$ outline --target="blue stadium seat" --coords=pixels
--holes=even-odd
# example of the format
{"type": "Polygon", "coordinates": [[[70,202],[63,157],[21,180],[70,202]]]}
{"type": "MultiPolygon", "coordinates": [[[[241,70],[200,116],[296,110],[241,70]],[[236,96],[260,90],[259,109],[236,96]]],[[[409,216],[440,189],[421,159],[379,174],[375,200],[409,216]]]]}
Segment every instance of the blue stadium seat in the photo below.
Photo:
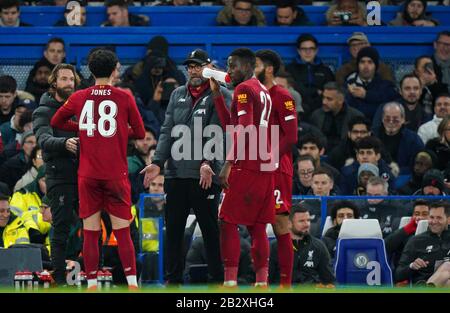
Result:
{"type": "Polygon", "coordinates": [[[387,261],[385,246],[382,237],[381,229],[377,219],[354,219],[350,220],[348,219],[343,222],[337,243],[335,268],[336,282],[341,285],[393,286],[392,272],[387,261]]]}

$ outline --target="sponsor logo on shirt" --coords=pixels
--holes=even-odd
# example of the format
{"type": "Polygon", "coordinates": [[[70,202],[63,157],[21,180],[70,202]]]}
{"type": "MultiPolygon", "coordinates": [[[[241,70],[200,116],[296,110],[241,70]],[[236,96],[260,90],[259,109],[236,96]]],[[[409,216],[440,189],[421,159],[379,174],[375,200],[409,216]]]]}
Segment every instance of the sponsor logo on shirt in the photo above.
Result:
{"type": "Polygon", "coordinates": [[[285,102],[284,101],[285,108],[290,111],[294,111],[294,104],[292,100],[290,100],[285,102]]]}
{"type": "Polygon", "coordinates": [[[246,104],[248,101],[248,99],[247,94],[239,94],[238,97],[238,103],[242,104],[246,104]]]}

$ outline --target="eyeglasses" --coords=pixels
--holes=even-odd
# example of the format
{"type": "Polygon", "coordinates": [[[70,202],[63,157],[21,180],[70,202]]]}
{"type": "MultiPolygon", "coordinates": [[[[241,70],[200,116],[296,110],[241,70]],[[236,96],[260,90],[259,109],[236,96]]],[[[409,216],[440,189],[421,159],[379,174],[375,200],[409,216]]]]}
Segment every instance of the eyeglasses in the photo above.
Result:
{"type": "Polygon", "coordinates": [[[0,209],[0,214],[9,213],[10,212],[10,208],[4,208],[0,209]]]}
{"type": "Polygon", "coordinates": [[[384,117],[383,120],[384,121],[388,123],[397,124],[399,124],[401,122],[400,118],[394,117],[395,118],[388,117],[384,117]]]}
{"type": "Polygon", "coordinates": [[[311,170],[299,170],[300,175],[304,176],[308,176],[312,174],[314,171],[314,169],[309,169],[311,170]]]}
{"type": "Polygon", "coordinates": [[[36,142],[34,141],[25,141],[24,144],[36,144],[36,142]]]}
{"type": "Polygon", "coordinates": [[[186,66],[186,70],[189,71],[200,71],[202,69],[203,65],[199,64],[190,64],[186,66]]]}
{"type": "Polygon", "coordinates": [[[356,135],[360,134],[358,135],[365,135],[369,133],[369,131],[363,130],[365,131],[351,130],[351,133],[356,135]]]}
{"type": "Polygon", "coordinates": [[[446,47],[446,48],[450,48],[450,43],[447,43],[440,41],[435,42],[440,45],[442,45],[446,47]]]}
{"type": "Polygon", "coordinates": [[[235,10],[240,12],[241,13],[247,13],[247,14],[251,12],[253,10],[250,8],[237,8],[239,7],[235,8],[235,10]]]}
{"type": "Polygon", "coordinates": [[[317,48],[315,47],[305,47],[298,49],[303,52],[312,52],[316,51],[317,48]]]}

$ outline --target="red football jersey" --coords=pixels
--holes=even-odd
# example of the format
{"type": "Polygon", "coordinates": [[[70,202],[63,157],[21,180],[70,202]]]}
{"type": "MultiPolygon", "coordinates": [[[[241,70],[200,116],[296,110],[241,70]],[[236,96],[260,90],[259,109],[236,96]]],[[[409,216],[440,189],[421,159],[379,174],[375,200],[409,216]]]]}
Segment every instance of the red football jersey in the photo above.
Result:
{"type": "Polygon", "coordinates": [[[261,165],[264,163],[270,163],[270,142],[268,138],[268,131],[271,125],[270,120],[270,116],[272,108],[272,101],[268,91],[255,77],[243,82],[236,87],[234,91],[233,99],[230,110],[230,124],[234,126],[252,127],[254,131],[250,137],[245,133],[245,145],[240,148],[236,138],[243,138],[243,132],[235,132],[234,135],[235,140],[233,149],[234,153],[234,158],[227,157],[228,160],[233,159],[236,166],[252,170],[261,171],[261,165]],[[265,132],[267,132],[266,139],[260,143],[259,137],[265,132]],[[245,149],[245,158],[237,159],[241,152],[242,148],[245,149]]]}
{"type": "Polygon", "coordinates": [[[126,153],[129,134],[129,124],[131,128],[131,133],[136,138],[144,138],[145,134],[144,124],[132,95],[124,90],[107,85],[96,85],[89,88],[75,92],[57,112],[52,119],[51,126],[79,132],[79,146],[80,158],[78,176],[107,180],[124,178],[128,175],[128,169],[126,153]],[[79,123],[74,123],[70,119],[75,115],[79,123]]]}
{"type": "MultiPolygon", "coordinates": [[[[280,171],[292,177],[293,175],[293,163],[292,146],[296,144],[297,140],[297,122],[296,105],[288,90],[275,84],[269,91],[272,101],[272,112],[271,116],[273,125],[279,125],[279,144],[278,149],[280,162],[277,171],[280,171]]],[[[272,148],[274,149],[276,145],[272,144],[272,148]]]]}

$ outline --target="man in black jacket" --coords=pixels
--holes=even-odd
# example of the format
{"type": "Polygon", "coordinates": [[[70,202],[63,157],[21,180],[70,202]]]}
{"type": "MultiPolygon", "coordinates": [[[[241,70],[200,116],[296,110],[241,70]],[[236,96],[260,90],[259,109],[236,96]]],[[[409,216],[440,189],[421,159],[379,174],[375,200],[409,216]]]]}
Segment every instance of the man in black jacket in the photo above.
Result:
{"type": "MultiPolygon", "coordinates": [[[[190,53],[184,63],[187,68],[189,78],[187,84],[179,87],[172,92],[161,131],[155,154],[152,159],[152,164],[148,165],[141,173],[146,172],[144,180],[144,187],[148,185],[160,172],[164,168],[166,161],[164,189],[167,195],[165,216],[167,239],[167,265],[166,278],[169,284],[181,284],[182,280],[184,263],[182,251],[184,230],[189,212],[193,209],[202,231],[208,262],[208,270],[211,282],[219,282],[223,280],[222,267],[219,244],[218,209],[220,194],[219,182],[217,177],[224,163],[218,159],[206,154],[206,145],[210,138],[205,138],[197,129],[201,130],[210,125],[221,127],[209,81],[202,76],[202,70],[207,67],[211,67],[211,61],[206,52],[200,49],[196,49],[190,53]],[[184,149],[187,145],[191,151],[181,157],[175,154],[179,149],[181,141],[184,149]],[[173,129],[189,129],[191,136],[183,136],[185,131],[180,131],[175,137],[173,129]],[[200,155],[195,151],[196,147],[201,147],[200,155]]],[[[225,88],[219,87],[227,105],[231,102],[231,93],[225,88]]]]}
{"type": "MultiPolygon", "coordinates": [[[[330,265],[330,256],[324,244],[318,239],[310,235],[310,215],[308,210],[302,206],[297,204],[292,207],[290,218],[290,227],[294,251],[294,263],[293,268],[292,283],[309,284],[333,284],[335,280],[333,272],[330,265]]],[[[271,248],[269,272],[269,281],[276,284],[279,280],[279,273],[277,251],[278,245],[278,241],[272,241],[271,248]]]]}
{"type": "Polygon", "coordinates": [[[413,211],[410,222],[403,227],[398,229],[385,238],[385,245],[388,258],[392,263],[396,267],[397,267],[400,257],[405,246],[409,239],[412,238],[416,231],[418,222],[422,220],[428,219],[429,213],[429,204],[424,200],[415,200],[413,207],[413,211]]]}
{"type": "Polygon", "coordinates": [[[312,34],[303,34],[297,38],[296,45],[298,56],[293,63],[289,64],[285,69],[293,76],[303,100],[302,104],[307,118],[316,109],[320,108],[322,103],[321,96],[324,84],[330,81],[334,81],[334,75],[328,66],[322,63],[322,61],[317,57],[318,51],[318,41],[312,34]]]}
{"type": "Polygon", "coordinates": [[[399,261],[399,265],[396,270],[395,275],[397,281],[411,280],[415,284],[432,284],[438,286],[450,286],[449,279],[450,278],[447,269],[449,265],[450,257],[450,232],[448,229],[448,223],[450,216],[450,206],[446,201],[430,204],[429,218],[428,216],[429,227],[427,231],[410,239],[407,243],[399,261]]]}
{"type": "Polygon", "coordinates": [[[67,241],[71,227],[76,221],[78,203],[77,184],[77,172],[78,164],[77,157],[78,143],[75,133],[70,133],[51,128],[50,121],[53,116],[74,91],[80,80],[73,66],[68,64],[57,64],[50,75],[50,90],[41,97],[40,106],[33,112],[33,130],[36,135],[39,144],[43,151],[43,158],[47,165],[46,170],[47,195],[50,201],[53,219],[53,235],[51,240],[52,262],[54,269],[54,278],[57,284],[65,284],[66,253],[67,241]]]}

